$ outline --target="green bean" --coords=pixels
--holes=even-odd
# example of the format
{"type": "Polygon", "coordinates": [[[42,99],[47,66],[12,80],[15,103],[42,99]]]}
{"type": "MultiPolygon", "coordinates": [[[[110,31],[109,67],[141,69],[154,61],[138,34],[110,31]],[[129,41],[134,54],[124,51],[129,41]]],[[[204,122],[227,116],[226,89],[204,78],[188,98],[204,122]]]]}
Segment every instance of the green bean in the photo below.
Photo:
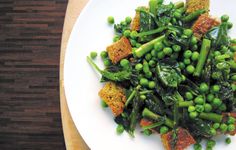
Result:
{"type": "Polygon", "coordinates": [[[160,33],[167,29],[167,27],[165,26],[161,27],[160,27],[156,29],[145,32],[138,33],[137,35],[138,37],[142,37],[155,34],[160,33]]]}
{"type": "Polygon", "coordinates": [[[211,41],[207,39],[203,39],[202,45],[198,61],[194,74],[194,76],[200,76],[206,61],[208,54],[210,50],[211,45],[211,41]]]}
{"type": "Polygon", "coordinates": [[[215,122],[220,123],[222,121],[223,117],[224,116],[214,113],[206,113],[202,112],[201,114],[200,112],[199,118],[204,119],[215,122]]]}
{"type": "Polygon", "coordinates": [[[174,4],[176,9],[178,9],[182,7],[184,7],[184,2],[183,1],[179,1],[174,4]]]}
{"type": "Polygon", "coordinates": [[[202,9],[198,10],[196,10],[196,11],[191,13],[182,19],[183,22],[187,23],[192,21],[196,19],[202,14],[206,12],[206,10],[202,9]]]}
{"type": "Polygon", "coordinates": [[[165,35],[163,35],[149,42],[144,44],[137,49],[133,52],[133,55],[139,58],[140,58],[144,55],[149,52],[153,49],[155,43],[163,41],[165,37],[165,35]]]}

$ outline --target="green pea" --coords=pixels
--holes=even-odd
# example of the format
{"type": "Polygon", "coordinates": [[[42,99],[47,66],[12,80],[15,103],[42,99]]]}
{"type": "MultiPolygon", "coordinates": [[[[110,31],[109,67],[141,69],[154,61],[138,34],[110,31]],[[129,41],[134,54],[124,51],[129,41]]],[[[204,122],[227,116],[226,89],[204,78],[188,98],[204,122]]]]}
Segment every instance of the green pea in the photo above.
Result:
{"type": "Polygon", "coordinates": [[[193,74],[195,70],[195,67],[192,65],[188,65],[186,69],[189,74],[193,74]]]}
{"type": "Polygon", "coordinates": [[[148,54],[145,55],[145,59],[148,61],[151,60],[152,56],[149,52],[148,54]]]}
{"type": "Polygon", "coordinates": [[[234,131],[235,129],[235,125],[234,124],[230,124],[229,126],[228,124],[228,129],[226,129],[230,132],[234,131]]]}
{"type": "Polygon", "coordinates": [[[131,33],[131,31],[129,30],[125,30],[123,34],[125,37],[129,37],[131,33]]]}
{"type": "Polygon", "coordinates": [[[153,51],[152,49],[151,54],[153,57],[156,57],[157,53],[154,49],[153,51]]]}
{"type": "Polygon", "coordinates": [[[164,134],[168,132],[169,131],[168,127],[164,126],[163,125],[160,129],[160,134],[164,134]]]}
{"type": "Polygon", "coordinates": [[[128,17],[125,18],[126,23],[129,24],[132,22],[132,18],[128,16],[128,17]]]}
{"type": "Polygon", "coordinates": [[[236,44],[236,39],[231,39],[230,42],[232,44],[236,44]]]}
{"type": "Polygon", "coordinates": [[[185,65],[182,61],[181,63],[180,61],[179,66],[181,70],[185,69],[185,65]]]}
{"type": "Polygon", "coordinates": [[[211,128],[210,131],[211,135],[214,136],[215,136],[217,132],[216,131],[214,128],[211,128]]]}
{"type": "Polygon", "coordinates": [[[229,16],[228,15],[225,15],[221,16],[221,21],[223,22],[227,22],[229,20],[229,16]]]}
{"type": "Polygon", "coordinates": [[[144,95],[140,95],[140,99],[143,100],[147,99],[146,98],[146,96],[144,95]]]}
{"type": "Polygon", "coordinates": [[[202,145],[198,143],[196,144],[194,144],[194,150],[202,150],[202,145]]]}
{"type": "Polygon", "coordinates": [[[136,39],[138,35],[137,31],[132,31],[130,35],[131,38],[135,40],[136,39]]]}
{"type": "Polygon", "coordinates": [[[212,103],[215,107],[219,107],[222,103],[222,101],[218,98],[214,98],[212,103]]]}
{"type": "Polygon", "coordinates": [[[203,100],[202,96],[199,96],[195,98],[194,101],[196,104],[201,104],[199,105],[204,104],[204,98],[203,100]]]}
{"type": "Polygon", "coordinates": [[[231,80],[236,81],[236,75],[232,75],[234,76],[231,76],[231,80]]]}
{"type": "Polygon", "coordinates": [[[193,32],[191,29],[185,29],[183,33],[184,33],[184,36],[185,34],[188,38],[192,36],[193,32]]]}
{"type": "Polygon", "coordinates": [[[188,112],[194,112],[196,110],[195,107],[196,106],[189,106],[188,108],[188,112]]]}
{"type": "Polygon", "coordinates": [[[130,64],[128,60],[127,59],[123,59],[120,61],[120,65],[125,68],[127,68],[129,65],[130,64]]]}
{"type": "Polygon", "coordinates": [[[198,41],[196,37],[194,35],[191,39],[190,43],[192,46],[196,45],[198,41]]]}
{"type": "Polygon", "coordinates": [[[200,86],[200,92],[204,93],[208,92],[209,88],[209,86],[205,83],[201,83],[200,86]]]}
{"type": "Polygon", "coordinates": [[[195,107],[197,112],[201,113],[202,112],[204,111],[204,106],[202,105],[196,105],[195,107]]]}
{"type": "Polygon", "coordinates": [[[218,129],[220,126],[220,124],[218,123],[214,123],[213,126],[214,129],[218,129]]]}
{"type": "Polygon", "coordinates": [[[225,104],[222,103],[219,107],[219,110],[222,111],[226,111],[227,108],[225,104]]]}
{"type": "Polygon", "coordinates": [[[115,42],[119,41],[120,37],[121,36],[116,35],[115,37],[114,35],[113,42],[115,42]]]}
{"type": "Polygon", "coordinates": [[[113,16],[109,16],[107,19],[108,23],[110,24],[114,24],[115,20],[114,22],[114,17],[113,16]]]}
{"type": "Polygon", "coordinates": [[[217,143],[213,140],[208,140],[206,144],[207,146],[208,147],[213,148],[216,144],[217,143]]]}
{"type": "Polygon", "coordinates": [[[108,106],[105,101],[101,100],[101,106],[104,108],[108,107],[108,106]]]}
{"type": "Polygon", "coordinates": [[[118,125],[116,129],[117,134],[122,134],[124,132],[124,128],[123,125],[118,125]]]}
{"type": "Polygon", "coordinates": [[[140,81],[140,85],[143,86],[148,86],[149,81],[145,78],[141,78],[140,81]]]}
{"type": "Polygon", "coordinates": [[[108,57],[108,53],[106,51],[102,51],[100,54],[100,55],[102,59],[106,59],[108,57]]]}
{"type": "Polygon", "coordinates": [[[156,66],[156,62],[154,60],[150,60],[148,63],[150,67],[155,67],[156,66]]]}
{"type": "Polygon", "coordinates": [[[195,110],[194,112],[190,112],[189,115],[189,117],[193,119],[197,117],[198,115],[198,114],[195,110]]]}
{"type": "Polygon", "coordinates": [[[151,89],[154,89],[156,85],[157,84],[153,81],[151,81],[148,83],[148,87],[151,89]]]}
{"type": "Polygon", "coordinates": [[[220,90],[220,86],[218,85],[213,85],[212,90],[214,93],[218,93],[220,90]]]}
{"type": "Polygon", "coordinates": [[[191,92],[187,92],[186,91],[185,96],[187,100],[192,100],[193,98],[193,94],[191,92]]]}
{"type": "Polygon", "coordinates": [[[236,119],[233,117],[229,117],[227,123],[230,124],[235,124],[236,119]]]}
{"type": "Polygon", "coordinates": [[[103,62],[106,67],[110,66],[111,65],[111,61],[108,59],[104,59],[103,62]]]}
{"type": "Polygon", "coordinates": [[[138,71],[144,70],[143,69],[143,65],[140,63],[139,63],[135,65],[135,69],[138,71]]]}
{"type": "Polygon", "coordinates": [[[143,131],[143,134],[147,136],[150,136],[152,133],[152,131],[147,129],[143,131]]]}
{"type": "Polygon", "coordinates": [[[214,98],[214,95],[212,94],[208,94],[207,96],[207,100],[208,102],[212,102],[214,98]]]}
{"type": "Polygon", "coordinates": [[[222,132],[226,132],[227,131],[227,127],[229,127],[224,123],[220,125],[220,129],[222,132]]]}
{"type": "Polygon", "coordinates": [[[191,60],[186,58],[184,60],[184,64],[187,65],[189,65],[191,62],[191,60]]]}
{"type": "Polygon", "coordinates": [[[192,54],[192,51],[190,50],[186,50],[184,53],[184,58],[191,58],[192,54]]]}
{"type": "Polygon", "coordinates": [[[209,103],[205,103],[204,108],[205,112],[211,112],[212,111],[212,107],[209,103]]]}
{"type": "Polygon", "coordinates": [[[173,51],[170,47],[167,47],[163,49],[164,54],[170,56],[171,55],[173,51]]]}
{"type": "Polygon", "coordinates": [[[192,57],[190,58],[194,61],[197,61],[199,57],[199,52],[196,52],[196,51],[192,53],[192,57]]]}
{"type": "Polygon", "coordinates": [[[97,52],[91,52],[90,55],[91,58],[94,59],[97,57],[97,52]]]}
{"type": "Polygon", "coordinates": [[[165,56],[164,52],[162,51],[157,53],[157,58],[159,59],[163,59],[165,56]]]}
{"type": "Polygon", "coordinates": [[[180,52],[181,50],[181,46],[177,45],[173,45],[172,48],[174,52],[180,52]]]}
{"type": "Polygon", "coordinates": [[[225,140],[226,145],[227,144],[230,144],[231,142],[231,140],[228,136],[225,140]]]}
{"type": "Polygon", "coordinates": [[[162,43],[163,42],[157,42],[156,44],[155,42],[154,49],[158,52],[159,52],[163,50],[164,46],[162,43]]]}
{"type": "Polygon", "coordinates": [[[150,78],[152,77],[152,72],[150,71],[145,73],[145,77],[150,78]]]}

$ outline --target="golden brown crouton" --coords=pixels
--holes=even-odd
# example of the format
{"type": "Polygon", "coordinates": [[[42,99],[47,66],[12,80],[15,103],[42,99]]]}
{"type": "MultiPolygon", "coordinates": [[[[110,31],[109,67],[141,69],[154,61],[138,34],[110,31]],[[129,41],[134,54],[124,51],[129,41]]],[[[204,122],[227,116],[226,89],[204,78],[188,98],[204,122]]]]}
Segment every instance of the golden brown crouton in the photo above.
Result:
{"type": "Polygon", "coordinates": [[[178,128],[177,135],[177,142],[175,146],[175,149],[172,149],[171,144],[172,139],[173,131],[171,131],[165,134],[161,135],[161,138],[164,146],[166,150],[183,150],[187,148],[189,146],[196,143],[196,141],[194,139],[187,130],[182,128],[178,128]]]}
{"type": "Polygon", "coordinates": [[[186,2],[187,8],[186,12],[189,13],[195,12],[197,10],[204,9],[208,11],[209,10],[210,0],[187,0],[186,2]]]}
{"type": "Polygon", "coordinates": [[[120,40],[111,45],[107,47],[107,51],[110,59],[111,59],[112,63],[115,64],[121,60],[122,59],[128,56],[132,53],[132,49],[131,45],[129,41],[126,37],[122,37],[120,40]]]}
{"type": "Polygon", "coordinates": [[[213,18],[212,18],[207,14],[203,14],[203,16],[202,14],[194,24],[192,27],[192,29],[194,33],[195,36],[199,39],[201,39],[202,36],[213,27],[219,25],[220,23],[220,22],[213,18]]]}
{"type": "Polygon", "coordinates": [[[134,31],[139,31],[140,27],[140,12],[136,11],[135,17],[133,19],[131,23],[131,30],[134,31]]]}
{"type": "Polygon", "coordinates": [[[126,100],[126,97],[123,88],[122,88],[114,83],[110,82],[107,82],[104,87],[100,90],[99,95],[104,102],[109,106],[112,111],[114,115],[115,116],[116,116],[120,115],[123,111],[126,100]]]}

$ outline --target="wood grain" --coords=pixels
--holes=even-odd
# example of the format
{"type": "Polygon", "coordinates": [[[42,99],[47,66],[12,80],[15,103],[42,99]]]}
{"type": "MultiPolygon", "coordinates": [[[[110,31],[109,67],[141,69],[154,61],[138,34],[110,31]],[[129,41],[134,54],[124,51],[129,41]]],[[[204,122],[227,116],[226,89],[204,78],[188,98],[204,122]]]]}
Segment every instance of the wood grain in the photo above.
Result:
{"type": "Polygon", "coordinates": [[[65,13],[67,4],[67,0],[0,0],[0,149],[3,150],[65,150],[61,121],[59,94],[59,68],[60,50],[61,38],[65,13]]]}
{"type": "Polygon", "coordinates": [[[64,68],[64,58],[66,50],[67,43],[72,29],[74,24],[82,9],[84,7],[88,0],[70,0],[68,4],[65,20],[63,32],[63,35],[61,47],[60,67],[60,95],[61,107],[62,117],[64,136],[67,150],[87,150],[89,149],[77,130],[74,124],[70,114],[68,108],[66,101],[64,90],[64,78],[63,74],[64,68]]]}

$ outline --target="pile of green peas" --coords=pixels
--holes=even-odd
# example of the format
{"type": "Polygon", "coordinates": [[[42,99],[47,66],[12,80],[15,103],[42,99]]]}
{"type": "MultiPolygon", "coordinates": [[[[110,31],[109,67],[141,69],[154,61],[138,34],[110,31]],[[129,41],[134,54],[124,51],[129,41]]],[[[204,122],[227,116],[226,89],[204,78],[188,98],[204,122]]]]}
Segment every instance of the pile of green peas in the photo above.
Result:
{"type": "Polygon", "coordinates": [[[212,85],[210,88],[207,83],[201,83],[199,86],[199,90],[201,93],[201,95],[194,95],[193,93],[189,91],[185,93],[185,99],[189,101],[193,101],[194,103],[194,105],[188,107],[189,116],[192,118],[196,118],[199,114],[199,113],[204,112],[208,113],[211,112],[221,112],[226,111],[227,107],[226,106],[219,97],[220,88],[222,88],[218,85],[212,85]]]}

